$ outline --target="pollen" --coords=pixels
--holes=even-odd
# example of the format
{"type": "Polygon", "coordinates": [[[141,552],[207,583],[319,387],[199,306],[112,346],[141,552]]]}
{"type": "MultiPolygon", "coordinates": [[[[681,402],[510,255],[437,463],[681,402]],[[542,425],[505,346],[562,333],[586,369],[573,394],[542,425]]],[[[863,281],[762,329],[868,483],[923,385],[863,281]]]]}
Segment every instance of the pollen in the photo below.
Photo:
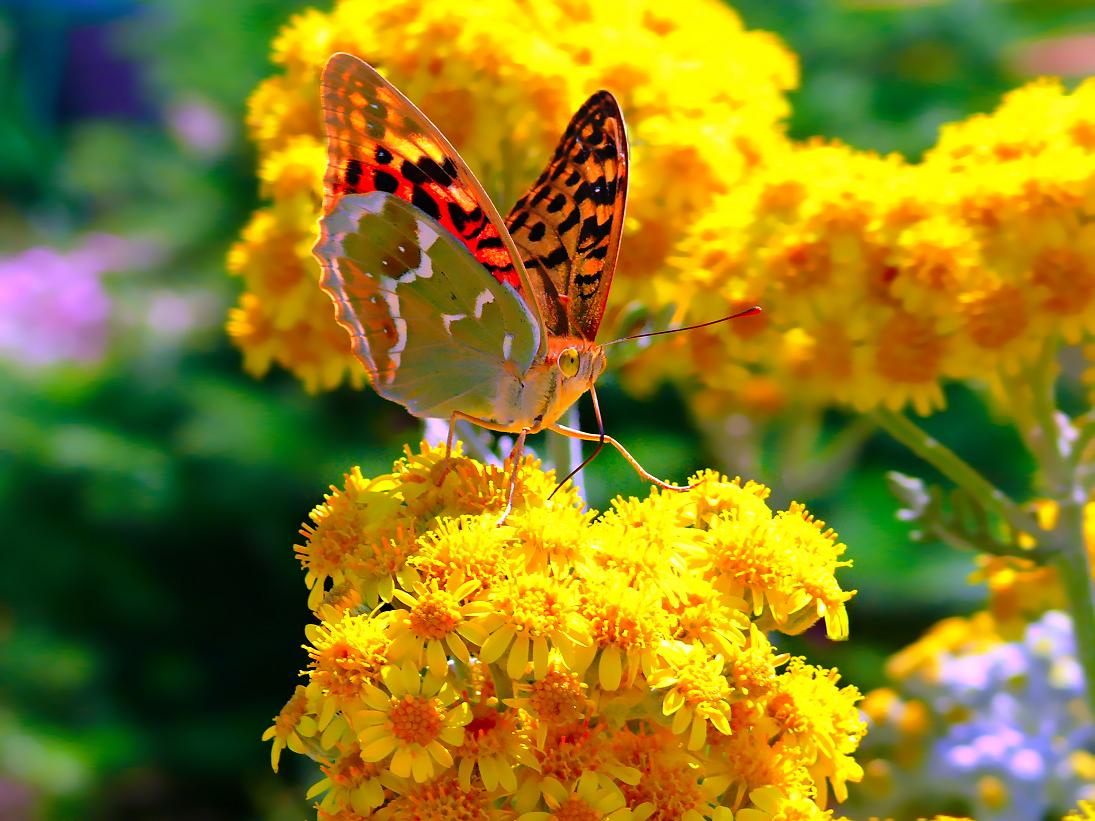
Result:
{"type": "Polygon", "coordinates": [[[580,677],[573,673],[557,669],[549,671],[547,676],[533,683],[528,698],[529,709],[541,721],[548,725],[557,726],[579,720],[587,708],[587,700],[580,677]]]}
{"type": "Polygon", "coordinates": [[[459,602],[451,595],[443,591],[433,591],[420,597],[409,613],[410,628],[422,638],[441,639],[453,632],[462,619],[459,602]]]}
{"type": "Polygon", "coordinates": [[[551,815],[553,821],[599,821],[604,818],[604,813],[590,806],[580,796],[572,795],[558,807],[553,809],[551,815]]]}
{"type": "Polygon", "coordinates": [[[444,723],[445,713],[443,706],[438,699],[407,695],[392,705],[390,716],[393,733],[404,743],[415,743],[425,746],[436,739],[444,723]]]}

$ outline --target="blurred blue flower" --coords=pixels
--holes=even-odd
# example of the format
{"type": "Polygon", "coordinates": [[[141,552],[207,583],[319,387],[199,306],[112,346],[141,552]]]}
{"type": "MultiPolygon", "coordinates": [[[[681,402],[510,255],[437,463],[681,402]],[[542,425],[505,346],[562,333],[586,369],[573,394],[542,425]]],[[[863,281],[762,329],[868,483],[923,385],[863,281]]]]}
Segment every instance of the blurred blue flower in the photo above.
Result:
{"type": "Polygon", "coordinates": [[[1029,625],[1019,641],[991,643],[973,641],[958,650],[940,650],[927,673],[922,671],[903,679],[897,687],[899,696],[882,721],[871,727],[862,748],[862,761],[869,772],[886,773],[887,789],[870,796],[869,788],[845,808],[881,815],[903,815],[910,808],[925,816],[960,802],[965,812],[981,821],[1013,821],[1057,817],[1082,799],[1095,799],[1095,786],[1088,775],[1095,760],[1095,725],[1085,702],[1082,671],[1076,658],[1071,620],[1063,612],[1051,611],[1029,625]],[[918,701],[931,720],[913,735],[903,733],[911,707],[918,701]],[[943,802],[939,808],[925,805],[926,801],[943,802]]]}

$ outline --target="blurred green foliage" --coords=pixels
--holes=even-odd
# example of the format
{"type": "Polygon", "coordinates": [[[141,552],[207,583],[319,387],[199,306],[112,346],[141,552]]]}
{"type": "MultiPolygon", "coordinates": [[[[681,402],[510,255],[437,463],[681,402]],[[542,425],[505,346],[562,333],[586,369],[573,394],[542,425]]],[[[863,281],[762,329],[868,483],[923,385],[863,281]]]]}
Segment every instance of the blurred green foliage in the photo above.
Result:
{"type": "MultiPolygon", "coordinates": [[[[0,248],[5,257],[37,244],[72,249],[91,231],[108,232],[140,244],[143,262],[103,276],[114,307],[104,359],[35,369],[17,361],[0,363],[0,506],[7,531],[0,585],[0,817],[76,818],[296,818],[306,811],[300,786],[315,774],[294,761],[275,777],[260,735],[295,684],[307,614],[302,578],[290,548],[308,511],[353,463],[368,473],[384,470],[420,429],[396,407],[362,391],[310,397],[282,373],[257,382],[244,375],[221,327],[236,284],[223,274],[225,251],[256,202],[254,163],[242,129],[245,97],[270,67],[267,56],[275,31],[303,3],[239,0],[230,7],[214,1],[84,2],[0,2],[0,248]]],[[[776,31],[802,56],[803,89],[794,95],[793,134],[838,137],[860,147],[915,155],[933,142],[938,125],[992,107],[1002,92],[1024,80],[1023,48],[1039,38],[1095,29],[1095,16],[1082,2],[853,3],[745,0],[737,5],[748,25],[776,31]]],[[[838,530],[856,564],[841,581],[861,591],[851,608],[853,640],[838,649],[810,634],[794,645],[864,688],[879,684],[883,658],[943,614],[975,608],[983,593],[964,583],[971,559],[936,546],[911,546],[881,479],[887,469],[923,471],[899,446],[872,436],[851,471],[836,471],[802,500],[838,530]]],[[[722,456],[707,452],[679,397],[667,388],[645,402],[629,398],[608,377],[601,398],[611,428],[654,473],[679,477],[722,456]]],[[[979,396],[955,389],[949,410],[928,424],[995,480],[1024,474],[1013,433],[994,424],[979,396]]],[[[607,453],[586,471],[591,504],[602,508],[613,494],[647,492],[623,461],[607,453]]],[[[777,429],[764,443],[757,476],[781,494],[786,458],[777,429]]],[[[831,438],[848,420],[833,413],[821,431],[831,438]]]]}

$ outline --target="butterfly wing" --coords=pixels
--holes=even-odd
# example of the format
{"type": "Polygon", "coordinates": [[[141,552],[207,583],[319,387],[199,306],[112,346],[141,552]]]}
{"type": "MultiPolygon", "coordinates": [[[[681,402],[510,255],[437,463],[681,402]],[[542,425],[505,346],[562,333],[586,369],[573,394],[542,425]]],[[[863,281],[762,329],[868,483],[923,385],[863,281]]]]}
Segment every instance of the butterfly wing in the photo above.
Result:
{"type": "Polygon", "coordinates": [[[622,112],[613,94],[601,90],[590,97],[573,116],[545,170],[509,213],[506,224],[526,269],[548,333],[595,340],[605,307],[616,263],[623,226],[628,180],[628,146],[622,112]]]}
{"type": "Polygon", "coordinates": [[[334,298],[337,319],[350,334],[354,352],[367,368],[376,392],[421,417],[447,417],[457,410],[485,420],[495,420],[501,384],[517,384],[514,372],[524,374],[534,362],[541,343],[540,327],[525,301],[510,283],[496,279],[442,223],[391,192],[343,195],[320,221],[321,237],[314,250],[324,269],[322,287],[334,298]]]}
{"type": "MultiPolygon", "coordinates": [[[[463,160],[429,119],[367,63],[347,53],[332,54],[322,74],[321,93],[328,147],[328,165],[325,180],[324,213],[330,213],[344,196],[379,191],[406,201],[439,224],[463,244],[475,260],[498,280],[511,286],[523,298],[531,292],[526,271],[496,208],[463,160]]],[[[541,325],[537,302],[527,299],[536,324],[541,325]]]]}

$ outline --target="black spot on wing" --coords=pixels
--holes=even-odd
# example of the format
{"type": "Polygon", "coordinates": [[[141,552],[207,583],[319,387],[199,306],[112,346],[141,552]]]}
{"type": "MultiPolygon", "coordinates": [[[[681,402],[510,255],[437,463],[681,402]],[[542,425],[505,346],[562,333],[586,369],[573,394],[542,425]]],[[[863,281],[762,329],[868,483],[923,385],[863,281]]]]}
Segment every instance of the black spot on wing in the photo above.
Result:
{"type": "Polygon", "coordinates": [[[602,161],[614,160],[618,155],[618,148],[613,144],[608,144],[595,149],[594,154],[596,158],[602,161]]]}
{"type": "Polygon", "coordinates": [[[550,192],[550,188],[547,185],[539,188],[528,203],[529,207],[534,207],[547,198],[547,197],[550,192]]]}
{"type": "Polygon", "coordinates": [[[604,223],[599,223],[595,214],[583,220],[578,242],[577,249],[580,253],[586,254],[600,243],[609,235],[612,224],[612,218],[607,219],[604,223]]]}
{"type": "Polygon", "coordinates": [[[362,176],[362,166],[360,161],[356,159],[350,159],[345,163],[344,176],[344,183],[346,187],[351,190],[356,191],[362,176]]]}
{"type": "Polygon", "coordinates": [[[550,213],[555,213],[561,210],[566,203],[567,199],[565,195],[560,193],[555,196],[546,206],[546,210],[550,213]]]}
{"type": "Polygon", "coordinates": [[[574,228],[578,223],[580,219],[580,208],[574,207],[563,221],[559,223],[558,228],[560,235],[564,235],[574,228]]]}
{"type": "Polygon", "coordinates": [[[544,236],[547,228],[543,222],[539,222],[530,228],[528,236],[529,240],[533,242],[539,242],[544,236]]]}
{"type": "Polygon", "coordinates": [[[515,206],[516,215],[509,224],[509,229],[511,233],[517,232],[524,226],[528,219],[530,213],[526,210],[516,210],[515,206]]]}
{"type": "Polygon", "coordinates": [[[381,144],[377,144],[375,152],[375,158],[378,164],[386,165],[391,163],[393,159],[393,154],[381,144]]]}
{"type": "Polygon", "coordinates": [[[610,205],[614,202],[616,194],[616,184],[615,180],[609,182],[603,176],[592,183],[589,187],[589,196],[596,204],[605,206],[610,205]]]}
{"type": "Polygon", "coordinates": [[[408,181],[417,186],[425,184],[429,179],[425,172],[409,160],[404,160],[400,168],[401,173],[408,181]]]}
{"type": "Polygon", "coordinates": [[[451,201],[447,203],[447,211],[450,219],[453,225],[458,232],[463,235],[465,231],[468,217],[464,210],[454,202],[451,201]]]}
{"type": "Polygon", "coordinates": [[[413,189],[411,201],[412,205],[418,208],[433,218],[439,220],[441,216],[440,208],[434,198],[420,186],[416,185],[413,189]]]}
{"type": "Polygon", "coordinates": [[[373,169],[373,183],[376,190],[391,193],[395,193],[399,185],[398,179],[393,175],[381,169],[373,169]]]}
{"type": "MultiPolygon", "coordinates": [[[[455,173],[449,174],[442,165],[440,165],[429,156],[423,156],[418,163],[418,167],[425,176],[443,187],[449,187],[455,179],[455,173]]],[[[446,158],[447,162],[451,164],[451,159],[446,158]]],[[[453,165],[453,171],[455,172],[455,168],[453,165]]]]}
{"type": "Polygon", "coordinates": [[[549,268],[554,268],[560,266],[570,257],[565,247],[560,245],[555,247],[552,251],[539,257],[539,261],[545,266],[549,268]]]}
{"type": "Polygon", "coordinates": [[[576,276],[574,282],[578,289],[580,295],[584,298],[589,298],[595,294],[603,275],[599,272],[589,274],[583,273],[576,276]]]}

